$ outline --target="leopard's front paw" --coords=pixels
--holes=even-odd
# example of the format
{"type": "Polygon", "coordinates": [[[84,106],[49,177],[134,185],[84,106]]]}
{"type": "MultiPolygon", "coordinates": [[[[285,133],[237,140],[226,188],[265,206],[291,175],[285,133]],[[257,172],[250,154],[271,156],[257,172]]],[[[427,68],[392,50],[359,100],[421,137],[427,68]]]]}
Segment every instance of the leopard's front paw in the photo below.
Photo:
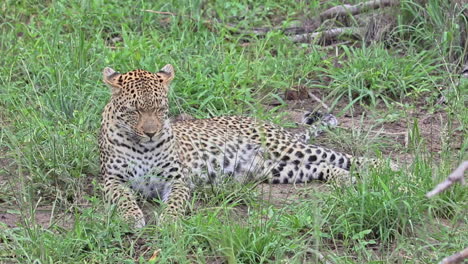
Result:
{"type": "Polygon", "coordinates": [[[124,219],[135,228],[139,229],[144,227],[146,224],[143,213],[140,208],[138,211],[131,212],[124,215],[124,219]]]}
{"type": "Polygon", "coordinates": [[[392,171],[398,171],[400,168],[398,164],[397,164],[392,161],[390,161],[389,166],[392,171]]]}
{"type": "Polygon", "coordinates": [[[158,218],[158,223],[161,224],[169,224],[175,222],[179,216],[173,212],[166,210],[160,214],[158,218]]]}
{"type": "Polygon", "coordinates": [[[135,219],[134,223],[134,227],[138,229],[143,228],[146,224],[145,219],[143,218],[139,218],[141,219],[135,219]]]}

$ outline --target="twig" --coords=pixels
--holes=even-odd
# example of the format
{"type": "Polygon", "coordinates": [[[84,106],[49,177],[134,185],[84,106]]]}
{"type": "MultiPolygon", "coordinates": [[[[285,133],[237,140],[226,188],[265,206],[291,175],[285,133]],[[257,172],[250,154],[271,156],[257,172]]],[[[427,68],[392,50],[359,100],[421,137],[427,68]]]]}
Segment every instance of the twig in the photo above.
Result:
{"type": "MultiPolygon", "coordinates": [[[[465,185],[464,177],[464,173],[468,168],[468,161],[464,161],[448,176],[446,180],[439,184],[431,191],[426,194],[426,197],[430,198],[445,190],[456,182],[460,182],[460,184],[465,185]]],[[[455,254],[445,258],[439,264],[455,264],[462,263],[466,259],[468,259],[468,248],[465,249],[455,254]]]]}
{"type": "Polygon", "coordinates": [[[326,19],[333,18],[339,16],[350,15],[354,15],[359,14],[368,10],[381,8],[382,7],[397,5],[399,4],[399,0],[372,0],[367,2],[366,2],[355,5],[349,5],[347,4],[333,7],[321,13],[320,17],[322,21],[326,19]]]}
{"type": "Polygon", "coordinates": [[[320,261],[321,262],[325,264],[331,264],[331,262],[327,261],[325,256],[318,251],[314,249],[310,249],[310,248],[305,251],[308,253],[313,254],[317,256],[317,257],[320,261]]]}
{"type": "Polygon", "coordinates": [[[308,42],[309,42],[322,38],[326,40],[332,39],[337,37],[341,35],[356,36],[357,36],[361,39],[361,33],[363,32],[364,28],[358,27],[359,28],[353,27],[346,27],[344,28],[336,28],[324,31],[307,34],[303,34],[292,36],[291,35],[290,40],[297,43],[308,42]]]}
{"type": "Polygon", "coordinates": [[[158,11],[150,10],[143,10],[146,12],[158,14],[165,15],[169,15],[176,16],[176,14],[171,12],[158,11]]]}
{"type": "Polygon", "coordinates": [[[247,29],[239,28],[234,24],[227,24],[226,26],[227,28],[235,33],[248,34],[259,36],[265,36],[268,32],[273,31],[279,31],[286,35],[296,35],[301,34],[310,33],[314,32],[317,28],[317,26],[297,26],[285,28],[281,27],[269,27],[251,28],[247,29]]]}
{"type": "Polygon", "coordinates": [[[448,177],[446,180],[441,183],[440,183],[431,191],[426,194],[426,197],[430,198],[446,189],[456,182],[461,182],[459,183],[463,185],[465,184],[464,177],[464,173],[468,168],[468,161],[465,161],[460,164],[458,168],[453,171],[448,177]]]}
{"type": "Polygon", "coordinates": [[[444,258],[440,263],[441,264],[456,264],[464,262],[462,261],[468,258],[468,248],[465,248],[464,250],[448,257],[444,258]]]}
{"type": "MultiPolygon", "coordinates": [[[[384,131],[383,128],[381,128],[382,130],[368,130],[368,133],[380,134],[392,136],[397,136],[406,135],[407,133],[406,131],[400,132],[390,132],[384,131]]],[[[351,127],[341,126],[336,126],[339,128],[348,129],[351,127]]]]}
{"type": "Polygon", "coordinates": [[[309,97],[310,97],[321,104],[327,111],[328,112],[330,112],[330,107],[326,104],[320,99],[314,95],[314,94],[309,91],[308,92],[309,97]]]}

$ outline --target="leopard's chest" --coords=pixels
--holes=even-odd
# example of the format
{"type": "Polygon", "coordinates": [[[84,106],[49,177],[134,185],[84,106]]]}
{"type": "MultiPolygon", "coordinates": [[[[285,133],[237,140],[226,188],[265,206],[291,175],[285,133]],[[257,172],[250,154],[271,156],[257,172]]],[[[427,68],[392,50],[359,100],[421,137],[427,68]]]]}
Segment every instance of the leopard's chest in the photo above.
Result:
{"type": "MultiPolygon", "coordinates": [[[[150,198],[158,198],[164,200],[166,199],[170,189],[170,182],[173,176],[171,172],[178,165],[173,154],[172,144],[164,141],[162,142],[156,142],[149,144],[131,144],[127,142],[119,144],[114,144],[113,151],[116,157],[114,161],[120,160],[118,167],[127,185],[134,190],[140,193],[145,197],[150,198]]],[[[113,170],[115,166],[110,166],[113,170]]]]}

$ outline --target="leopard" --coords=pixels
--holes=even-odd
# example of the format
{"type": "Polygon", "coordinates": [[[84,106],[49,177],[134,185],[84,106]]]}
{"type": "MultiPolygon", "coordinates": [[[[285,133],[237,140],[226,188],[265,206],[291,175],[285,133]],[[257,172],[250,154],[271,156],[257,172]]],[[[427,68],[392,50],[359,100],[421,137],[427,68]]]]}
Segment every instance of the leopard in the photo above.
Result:
{"type": "Polygon", "coordinates": [[[214,184],[228,178],[242,183],[256,181],[267,182],[273,184],[286,184],[307,183],[315,180],[348,184],[353,184],[357,179],[349,172],[352,167],[360,168],[366,164],[377,166],[383,163],[381,159],[357,157],[330,149],[308,143],[309,137],[298,136],[278,125],[254,117],[238,115],[220,116],[203,119],[190,118],[174,121],[169,117],[169,98],[170,85],[175,76],[174,66],[167,64],[156,73],[139,69],[124,73],[120,73],[107,66],[103,71],[103,82],[109,86],[111,93],[110,99],[103,111],[99,139],[100,172],[105,200],[116,208],[120,215],[137,228],[143,228],[146,224],[145,216],[138,202],[142,199],[158,199],[164,206],[160,219],[172,219],[184,216],[194,187],[200,184],[214,184]]]}

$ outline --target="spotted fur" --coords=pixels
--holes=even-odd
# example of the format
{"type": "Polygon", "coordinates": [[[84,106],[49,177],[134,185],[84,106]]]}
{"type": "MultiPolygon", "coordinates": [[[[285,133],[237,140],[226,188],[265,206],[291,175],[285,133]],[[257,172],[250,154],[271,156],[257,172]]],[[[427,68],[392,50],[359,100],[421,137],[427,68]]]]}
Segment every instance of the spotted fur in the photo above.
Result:
{"type": "Polygon", "coordinates": [[[101,172],[104,182],[105,195],[110,202],[116,205],[125,217],[131,219],[138,228],[144,226],[145,222],[141,208],[137,205],[136,192],[148,198],[159,198],[167,204],[164,215],[176,216],[184,213],[186,202],[194,185],[217,182],[223,177],[231,177],[239,181],[263,180],[273,183],[303,183],[315,180],[348,182],[352,181],[348,171],[352,163],[361,164],[365,159],[357,158],[325,148],[311,145],[278,126],[251,117],[227,116],[204,119],[191,119],[172,122],[168,117],[168,100],[167,96],[170,82],[175,77],[172,65],[167,65],[156,73],[140,70],[136,70],[121,74],[109,68],[103,69],[104,82],[110,86],[112,93],[110,101],[104,109],[99,140],[101,172]]]}

